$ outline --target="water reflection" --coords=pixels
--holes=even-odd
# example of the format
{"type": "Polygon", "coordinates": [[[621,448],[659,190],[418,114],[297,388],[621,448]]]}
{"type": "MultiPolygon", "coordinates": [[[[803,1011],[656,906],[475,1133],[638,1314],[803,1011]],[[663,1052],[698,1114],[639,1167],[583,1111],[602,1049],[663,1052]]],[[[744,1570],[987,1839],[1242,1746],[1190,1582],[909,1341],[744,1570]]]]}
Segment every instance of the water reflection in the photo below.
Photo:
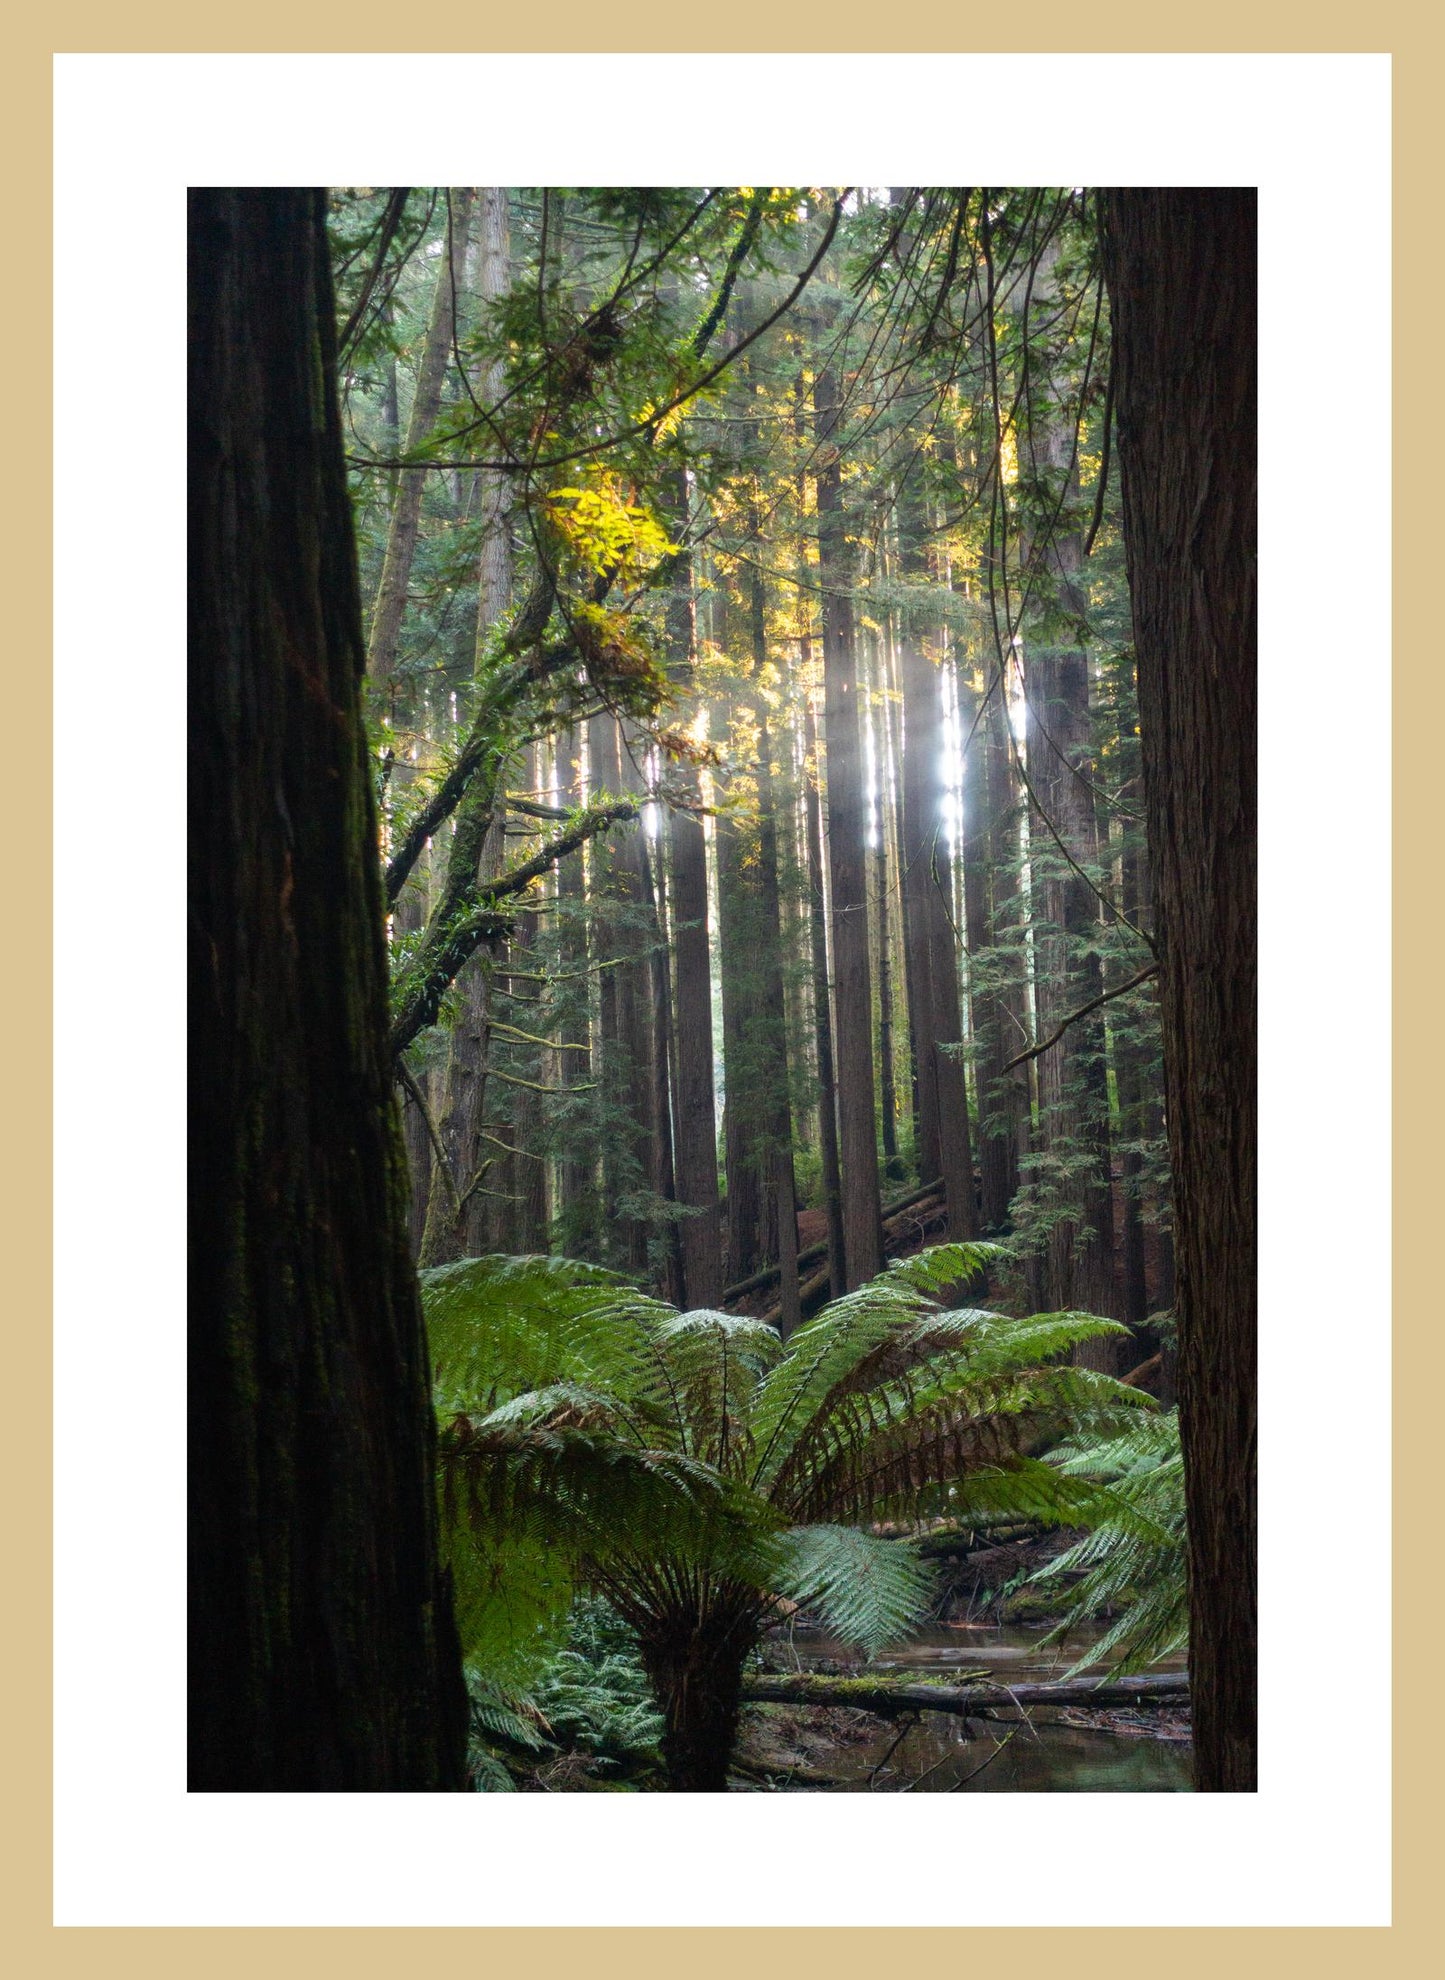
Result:
{"type": "MultiPolygon", "coordinates": [[[[824,1758],[810,1754],[806,1765],[782,1771],[775,1781],[835,1792],[1191,1792],[1191,1753],[1188,1738],[1164,1739],[1057,1722],[1057,1712],[1036,1709],[1027,1720],[976,1719],[966,1723],[952,1715],[926,1714],[906,1729],[901,1719],[865,1741],[832,1745],[824,1758]]],[[[1083,1637],[1065,1653],[1040,1648],[1040,1632],[1007,1626],[972,1629],[933,1628],[873,1663],[874,1671],[986,1669],[997,1682],[1058,1679],[1085,1647],[1083,1637]]],[[[842,1644],[821,1635],[797,1631],[790,1641],[776,1641],[769,1660],[775,1668],[816,1668],[851,1663],[842,1644]]],[[[1165,1660],[1160,1669],[1183,1668],[1183,1657],[1165,1660]]],[[[1139,1713],[1142,1725],[1157,1723],[1157,1716],[1139,1713]]]]}

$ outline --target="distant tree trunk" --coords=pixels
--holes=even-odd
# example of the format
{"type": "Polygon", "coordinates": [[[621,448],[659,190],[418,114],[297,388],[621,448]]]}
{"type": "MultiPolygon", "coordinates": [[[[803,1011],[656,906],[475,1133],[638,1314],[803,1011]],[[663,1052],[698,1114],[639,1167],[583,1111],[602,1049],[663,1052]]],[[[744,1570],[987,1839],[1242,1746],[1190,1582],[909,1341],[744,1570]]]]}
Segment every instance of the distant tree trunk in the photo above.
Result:
{"type": "MultiPolygon", "coordinates": [[[[650,945],[656,929],[655,913],[649,926],[643,825],[622,826],[611,838],[613,874],[621,911],[617,952],[628,959],[615,970],[619,1042],[626,1067],[626,1101],[640,1186],[654,1199],[664,1194],[663,1157],[664,1122],[658,1112],[659,1089],[665,1094],[666,1067],[658,1068],[657,1057],[663,1046],[654,1029],[654,1001],[650,945]]],[[[637,738],[627,738],[620,723],[613,724],[618,792],[640,796],[646,784],[637,738]]],[[[639,1273],[650,1269],[649,1243],[652,1226],[648,1218],[637,1216],[627,1219],[629,1263],[639,1273]]]]}
{"type": "Polygon", "coordinates": [[[1004,1228],[1018,1179],[1016,1135],[1010,1115],[1013,1076],[1004,1075],[1007,1011],[997,978],[993,855],[995,846],[989,782],[989,729],[986,716],[960,679],[959,704],[967,741],[964,753],[961,824],[966,939],[970,963],[970,1010],[975,1052],[982,1229],[993,1234],[1004,1228]]]}
{"type": "Polygon", "coordinates": [[[766,1020],[762,964],[763,933],[755,823],[721,815],[715,822],[718,881],[719,935],[725,1100],[723,1138],[727,1199],[727,1271],[730,1282],[747,1277],[776,1256],[770,1218],[763,1101],[766,1020]]]}
{"type": "Polygon", "coordinates": [[[891,939],[891,897],[888,818],[889,800],[887,721],[887,663],[882,640],[876,636],[871,643],[872,676],[866,717],[872,745],[876,792],[876,833],[872,862],[872,897],[878,992],[878,1108],[882,1157],[890,1175],[895,1171],[898,1159],[894,1030],[894,945],[891,939]]]}
{"type": "MultiPolygon", "coordinates": [[[[672,876],[672,915],[676,1005],[675,1176],[678,1201],[686,1210],[679,1231],[683,1281],[683,1304],[694,1307],[717,1306],[724,1286],[718,1185],[711,968],[709,944],[705,829],[699,810],[676,805],[667,812],[672,876]]],[[[672,674],[692,692],[696,653],[696,614],[691,557],[685,553],[674,563],[667,619],[668,657],[672,674]]],[[[688,493],[685,474],[679,472],[670,490],[673,531],[680,537],[687,523],[688,493]]],[[[697,768],[684,760],[673,769],[690,806],[700,806],[701,794],[697,768]]]]}
{"type": "MultiPolygon", "coordinates": [[[[1035,890],[1036,1020],[1041,1038],[1052,1033],[1071,1010],[1095,1000],[1104,988],[1098,953],[1099,901],[1090,882],[1099,859],[1091,773],[1093,769],[1089,655],[1081,632],[1087,606],[1081,587],[1082,539],[1076,520],[1078,493],[1075,425],[1048,354],[1025,375],[1023,440],[1030,480],[1035,485],[1035,540],[1024,539],[1024,558],[1035,574],[1037,603],[1024,671],[1028,708],[1028,780],[1041,816],[1031,820],[1031,860],[1035,890]],[[1062,637],[1051,622],[1062,619],[1072,632],[1062,637]]],[[[1045,1297],[1050,1306],[1113,1313],[1113,1220],[1104,1019],[1101,1014],[1071,1026],[1057,1045],[1037,1059],[1040,1152],[1059,1165],[1052,1186],[1057,1201],[1048,1248],[1045,1297]]],[[[1032,287],[1034,308],[1043,312],[1058,304],[1057,250],[1050,245],[1041,256],[1032,287]]],[[[1117,1344],[1109,1338],[1082,1344],[1073,1351],[1076,1362],[1116,1373],[1117,1344]]]]}
{"type": "Polygon", "coordinates": [[[915,632],[906,628],[901,641],[900,670],[903,703],[902,840],[900,859],[904,908],[908,1005],[916,1084],[916,1148],[920,1181],[934,1181],[942,1175],[939,1114],[937,1036],[932,994],[932,951],[928,895],[931,861],[928,840],[928,754],[939,747],[937,676],[915,632]]]}
{"type": "Polygon", "coordinates": [[[818,453],[817,494],[823,620],[828,822],[827,837],[833,914],[838,1115],[847,1290],[874,1278],[883,1267],[871,1028],[872,1001],[868,951],[866,867],[866,798],[850,581],[850,563],[837,443],[838,393],[831,371],[823,370],[814,383],[818,453]]]}
{"type": "MultiPolygon", "coordinates": [[[[1098,845],[1092,792],[1084,781],[1092,769],[1088,660],[1085,651],[1041,647],[1028,653],[1029,777],[1044,815],[1035,832],[1036,926],[1038,1028],[1047,1037],[1070,1011],[1099,997],[1104,986],[1097,948],[1100,906],[1083,874],[1097,871],[1098,845]]],[[[1104,1022],[1101,1013],[1069,1027],[1058,1045],[1037,1060],[1042,1148],[1068,1164],[1077,1212],[1061,1217],[1050,1238],[1047,1298],[1051,1306],[1109,1313],[1113,1310],[1113,1225],[1104,1022]]],[[[1114,1373],[1115,1345],[1112,1338],[1076,1347],[1075,1360],[1114,1373]]],[[[1059,554],[1068,558],[1077,545],[1064,543],[1059,554]]]]}
{"type": "Polygon", "coordinates": [[[677,1054],[678,1061],[676,1161],[679,1202],[694,1213],[683,1218],[681,1236],[686,1302],[693,1306],[717,1305],[724,1287],[717,1173],[717,1130],[714,1090],[712,992],[707,917],[706,843],[702,819],[693,813],[675,809],[670,816],[673,887],[673,921],[676,960],[677,1054]]]}
{"type": "MultiPolygon", "coordinates": [[[[655,858],[644,833],[638,832],[644,910],[648,918],[650,950],[648,973],[651,992],[650,1018],[652,1049],[650,1065],[652,1118],[656,1140],[655,1167],[657,1193],[668,1205],[677,1203],[673,1096],[676,1056],[672,1027],[672,993],[665,886],[665,867],[659,838],[655,858]]],[[[685,1305],[681,1242],[677,1223],[669,1222],[661,1234],[661,1273],[663,1294],[676,1307],[685,1305]]]]}
{"type": "MultiPolygon", "coordinates": [[[[810,697],[807,712],[809,750],[815,773],[805,796],[809,894],[812,902],[811,951],[818,1085],[820,1154],[826,1219],[830,1290],[844,1288],[847,1278],[840,1162],[839,1157],[827,934],[828,924],[827,885],[822,852],[822,760],[816,721],[810,697]]],[[[804,639],[805,666],[810,657],[811,640],[804,639]]]]}
{"type": "Polygon", "coordinates": [[[1161,963],[1161,1002],[1176,1225],[1180,1404],[1190,1548],[1191,1663],[1196,1781],[1201,1791],[1254,1791],[1256,1779],[1256,412],[1256,193],[1252,190],[1124,189],[1106,195],[1104,246],[1111,305],[1124,522],[1135,633],[1147,817],[1161,963]]]}
{"type": "MultiPolygon", "coordinates": [[[[778,795],[774,779],[766,711],[760,708],[760,808],[759,841],[760,890],[764,939],[763,991],[769,1046],[765,1096],[767,1105],[766,1136],[769,1158],[768,1188],[772,1200],[770,1224],[776,1235],[776,1256],[779,1264],[780,1332],[786,1341],[801,1319],[798,1261],[797,1208],[787,1049],[777,815],[778,795]]],[[[754,582],[760,595],[763,580],[755,569],[754,582]]]]}
{"type": "MultiPolygon", "coordinates": [[[[831,919],[823,851],[824,762],[812,685],[805,696],[804,719],[803,833],[806,859],[806,908],[810,923],[811,981],[817,1085],[818,1133],[827,1240],[830,1291],[836,1297],[847,1283],[838,1129],[828,932],[831,919]]],[[[815,646],[812,628],[813,581],[805,545],[800,544],[797,561],[797,586],[800,623],[799,655],[804,681],[811,683],[815,646]]],[[[802,377],[794,385],[793,431],[801,450],[807,438],[807,403],[802,377]]],[[[807,513],[806,477],[799,475],[796,485],[798,512],[807,513]]]]}
{"type": "Polygon", "coordinates": [[[314,190],[190,191],[189,842],[189,1787],[194,1791],[431,1791],[463,1787],[466,1705],[447,1591],[438,1573],[428,1355],[406,1232],[406,1173],[391,1092],[382,907],[368,751],[358,701],[365,654],[335,378],[335,327],[322,194],[314,190]]]}
{"type": "MultiPolygon", "coordinates": [[[[978,1217],[966,1079],[958,950],[954,918],[952,861],[944,829],[945,770],[941,750],[940,675],[916,630],[907,631],[903,641],[900,669],[903,707],[903,886],[908,932],[910,1010],[919,1092],[919,1116],[928,1137],[920,1150],[920,1180],[943,1179],[948,1210],[948,1236],[955,1240],[977,1235],[978,1217]],[[922,1155],[931,1157],[925,1173],[922,1155]]],[[[901,569],[920,580],[930,574],[926,549],[927,515],[916,480],[909,478],[901,491],[898,511],[901,569]]]]}
{"type": "MultiPolygon", "coordinates": [[[[1122,1036],[1116,1028],[1114,1055],[1118,1103],[1122,1196],[1120,1226],[1122,1317],[1131,1328],[1143,1329],[1149,1315],[1143,1206],[1140,1191],[1143,1161],[1139,1146],[1145,1135],[1144,1100],[1144,1058],[1137,1037],[1126,1021],[1122,1036]]],[[[1136,926],[1141,925],[1142,904],[1139,877],[1140,854],[1137,843],[1128,843],[1127,836],[1120,853],[1120,905],[1125,918],[1136,926]]],[[[1125,785],[1120,798],[1133,793],[1135,786],[1125,785]]],[[[1121,750],[1128,738],[1121,737],[1121,750]]]]}
{"type": "MultiPolygon", "coordinates": [[[[1009,678],[985,686],[985,786],[987,795],[993,950],[990,969],[999,985],[996,1001],[1003,1041],[1002,1064],[1013,1058],[1030,1041],[1024,936],[1027,903],[1021,875],[1021,793],[1010,738],[1009,678]]],[[[1019,1186],[1020,1162],[1030,1151],[1031,1128],[1028,1066],[1000,1075],[1001,1084],[993,1098],[1003,1132],[1010,1203],[1019,1186]]]]}
{"type": "MultiPolygon", "coordinates": [[[[562,973],[553,1023],[566,1023],[569,1041],[589,1048],[562,1054],[560,1083],[565,1087],[586,1089],[595,1077],[600,1054],[592,1047],[588,922],[583,850],[579,850],[559,863],[557,877],[559,966],[562,973]]],[[[595,1176],[588,1155],[590,1140],[583,1127],[583,1100],[566,1102],[558,1174],[560,1209],[568,1235],[567,1252],[588,1255],[594,1242],[586,1233],[595,1194],[595,1176]]],[[[575,726],[564,733],[559,745],[558,783],[564,805],[580,809],[586,797],[581,730],[575,726]]]]}
{"type": "MultiPolygon", "coordinates": [[[[425,442],[437,417],[453,337],[457,289],[462,279],[473,193],[471,188],[458,188],[449,193],[451,220],[439,265],[438,278],[406,438],[408,455],[425,442]]],[[[398,471],[381,579],[372,614],[368,650],[368,673],[379,682],[388,682],[393,672],[417,538],[420,513],[427,472],[419,467],[398,471]]]]}
{"type": "MultiPolygon", "coordinates": [[[[614,847],[610,841],[595,840],[588,846],[586,868],[588,921],[598,963],[597,1006],[593,1076],[598,1083],[597,1114],[603,1125],[600,1137],[599,1164],[604,1248],[610,1257],[613,1241],[607,1233],[615,1218],[632,1157],[631,1136],[618,1131],[619,1104],[623,1082],[616,959],[617,949],[617,892],[613,876],[614,847]]],[[[588,722],[587,776],[589,801],[605,791],[615,797],[620,779],[616,755],[616,721],[609,713],[593,715],[588,722]]]]}
{"type": "MultiPolygon", "coordinates": [[[[437,1126],[454,1184],[436,1166],[420,1253],[422,1264],[431,1266],[508,1247],[512,1241],[508,1212],[516,1178],[503,1146],[514,1141],[512,1121],[505,1119],[502,1132],[490,1141],[484,1123],[493,1095],[510,1091],[488,1081],[490,1008],[493,982],[503,977],[507,951],[496,957],[475,955],[456,976],[456,994],[461,1009],[447,1039],[446,1061],[437,1081],[437,1126]]],[[[473,652],[473,679],[484,676],[489,634],[511,602],[510,500],[504,475],[482,470],[477,477],[483,534],[478,569],[478,610],[473,652]]],[[[491,304],[507,292],[509,250],[505,193],[496,188],[483,188],[476,269],[483,300],[491,304]]],[[[500,802],[481,846],[481,862],[490,873],[500,871],[505,855],[505,807],[500,802]]],[[[486,404],[499,399],[504,387],[504,367],[494,362],[478,382],[479,395],[486,404]]],[[[466,238],[454,195],[453,236],[466,238]]],[[[446,321],[449,342],[455,318],[454,308],[446,321]]],[[[504,1098],[498,1112],[511,1114],[504,1098]]]]}

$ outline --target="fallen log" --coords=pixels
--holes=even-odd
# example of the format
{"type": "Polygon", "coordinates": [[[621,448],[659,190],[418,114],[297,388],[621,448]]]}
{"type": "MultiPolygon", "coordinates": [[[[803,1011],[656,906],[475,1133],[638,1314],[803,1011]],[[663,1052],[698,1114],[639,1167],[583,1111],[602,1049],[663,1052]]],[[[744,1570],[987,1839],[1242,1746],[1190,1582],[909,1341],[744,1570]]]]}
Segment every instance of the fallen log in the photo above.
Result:
{"type": "Polygon", "coordinates": [[[966,1716],[991,1714],[1001,1707],[1039,1705],[1115,1707],[1176,1704],[1189,1700],[1188,1672],[1149,1673],[1124,1679],[1082,1679],[1002,1685],[983,1676],[971,1676],[959,1685],[941,1685],[867,1677],[841,1677],[812,1673],[758,1676],[744,1681],[742,1702],[815,1706],[845,1706],[884,1716],[930,1711],[966,1716]]]}
{"type": "Polygon", "coordinates": [[[1016,1513],[979,1517],[969,1525],[924,1533],[916,1542],[918,1550],[925,1558],[959,1558],[1037,1538],[1047,1529],[1038,1522],[1021,1520],[1016,1513]]]}
{"type": "MultiPolygon", "coordinates": [[[[780,1275],[780,1266],[774,1263],[723,1289],[719,1304],[724,1305],[760,1290],[773,1283],[780,1275]]],[[[882,1206],[881,1219],[885,1223],[933,1197],[942,1195],[944,1185],[938,1180],[920,1187],[894,1202],[882,1206]]],[[[823,1240],[799,1252],[796,1260],[799,1271],[826,1257],[827,1241],[823,1240]]]]}

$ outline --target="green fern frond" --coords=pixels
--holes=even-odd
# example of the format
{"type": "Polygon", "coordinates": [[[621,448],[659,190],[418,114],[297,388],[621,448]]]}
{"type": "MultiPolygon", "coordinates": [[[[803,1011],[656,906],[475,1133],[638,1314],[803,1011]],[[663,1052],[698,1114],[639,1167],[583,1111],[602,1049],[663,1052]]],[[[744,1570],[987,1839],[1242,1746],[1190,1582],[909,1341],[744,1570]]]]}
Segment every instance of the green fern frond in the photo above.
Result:
{"type": "Polygon", "coordinates": [[[533,1753],[545,1751],[549,1743],[541,1729],[544,1722],[536,1707],[523,1697],[504,1689],[487,1678],[474,1673],[469,1674],[468,1689],[473,1729],[533,1753]]]}
{"type": "Polygon", "coordinates": [[[476,1747],[470,1756],[469,1765],[472,1787],[477,1792],[517,1792],[516,1784],[500,1759],[483,1747],[476,1747]]]}
{"type": "Polygon", "coordinates": [[[696,1309],[663,1319],[652,1332],[658,1351],[667,1364],[678,1393],[686,1398],[683,1414],[687,1425],[687,1448],[720,1468],[741,1474],[751,1451],[751,1417],[758,1383],[783,1352],[778,1332],[762,1320],[709,1309],[696,1309]]]}
{"type": "Polygon", "coordinates": [[[1093,1443],[1074,1439],[1052,1454],[1051,1466],[1061,1478],[1105,1489],[1116,1507],[1093,1531],[1030,1578],[1055,1585],[1082,1571],[1084,1578],[1071,1588],[1068,1611],[1046,1642],[1063,1642],[1083,1624],[1113,1613],[1114,1619],[1104,1636],[1071,1667],[1071,1675],[1120,1653],[1113,1667],[1122,1673],[1137,1671],[1185,1646],[1188,1640],[1187,1549],[1183,1470],[1177,1411],[1142,1419],[1115,1435],[1093,1443]]]}
{"type": "Polygon", "coordinates": [[[907,1634],[925,1618],[934,1595],[935,1574],[907,1541],[883,1538],[851,1526],[816,1525],[791,1529],[780,1537],[779,1591],[813,1611],[826,1629],[870,1657],[907,1634]]]}
{"type": "Polygon", "coordinates": [[[653,1327],[673,1312],[601,1267],[566,1258],[490,1256],[460,1261],[420,1274],[439,1413],[483,1413],[520,1394],[567,1382],[599,1387],[626,1401],[665,1398],[665,1380],[652,1339],[653,1327]]]}
{"type": "MultiPolygon", "coordinates": [[[[1100,1374],[1065,1364],[1029,1368],[1027,1350],[1009,1338],[1029,1331],[1028,1324],[992,1315],[973,1315],[971,1326],[954,1345],[925,1353],[903,1376],[866,1386],[882,1364],[875,1348],[862,1357],[851,1376],[838,1379],[807,1421],[793,1420],[785,1458],[774,1462],[768,1493],[795,1520],[869,1518],[891,1509],[917,1513],[922,1496],[981,1465],[996,1466],[1037,1449],[1070,1430],[1117,1431],[1130,1412],[1154,1406],[1141,1392],[1100,1374]]],[[[1053,1316],[1048,1327],[1034,1330],[1033,1352],[1045,1341],[1055,1353],[1098,1330],[1095,1320],[1053,1316]]]]}

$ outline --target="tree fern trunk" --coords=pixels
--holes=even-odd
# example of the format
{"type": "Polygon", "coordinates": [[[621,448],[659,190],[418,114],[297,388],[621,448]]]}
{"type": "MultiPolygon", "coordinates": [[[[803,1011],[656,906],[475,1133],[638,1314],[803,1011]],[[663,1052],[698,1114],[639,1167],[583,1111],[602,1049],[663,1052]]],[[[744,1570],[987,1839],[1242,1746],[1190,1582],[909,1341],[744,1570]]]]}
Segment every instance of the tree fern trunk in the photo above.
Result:
{"type": "Polygon", "coordinates": [[[664,1718],[663,1753],[670,1792],[724,1793],[740,1717],[743,1664],[756,1639],[755,1611],[706,1601],[700,1613],[691,1609],[655,1620],[638,1633],[641,1659],[664,1718]]]}

